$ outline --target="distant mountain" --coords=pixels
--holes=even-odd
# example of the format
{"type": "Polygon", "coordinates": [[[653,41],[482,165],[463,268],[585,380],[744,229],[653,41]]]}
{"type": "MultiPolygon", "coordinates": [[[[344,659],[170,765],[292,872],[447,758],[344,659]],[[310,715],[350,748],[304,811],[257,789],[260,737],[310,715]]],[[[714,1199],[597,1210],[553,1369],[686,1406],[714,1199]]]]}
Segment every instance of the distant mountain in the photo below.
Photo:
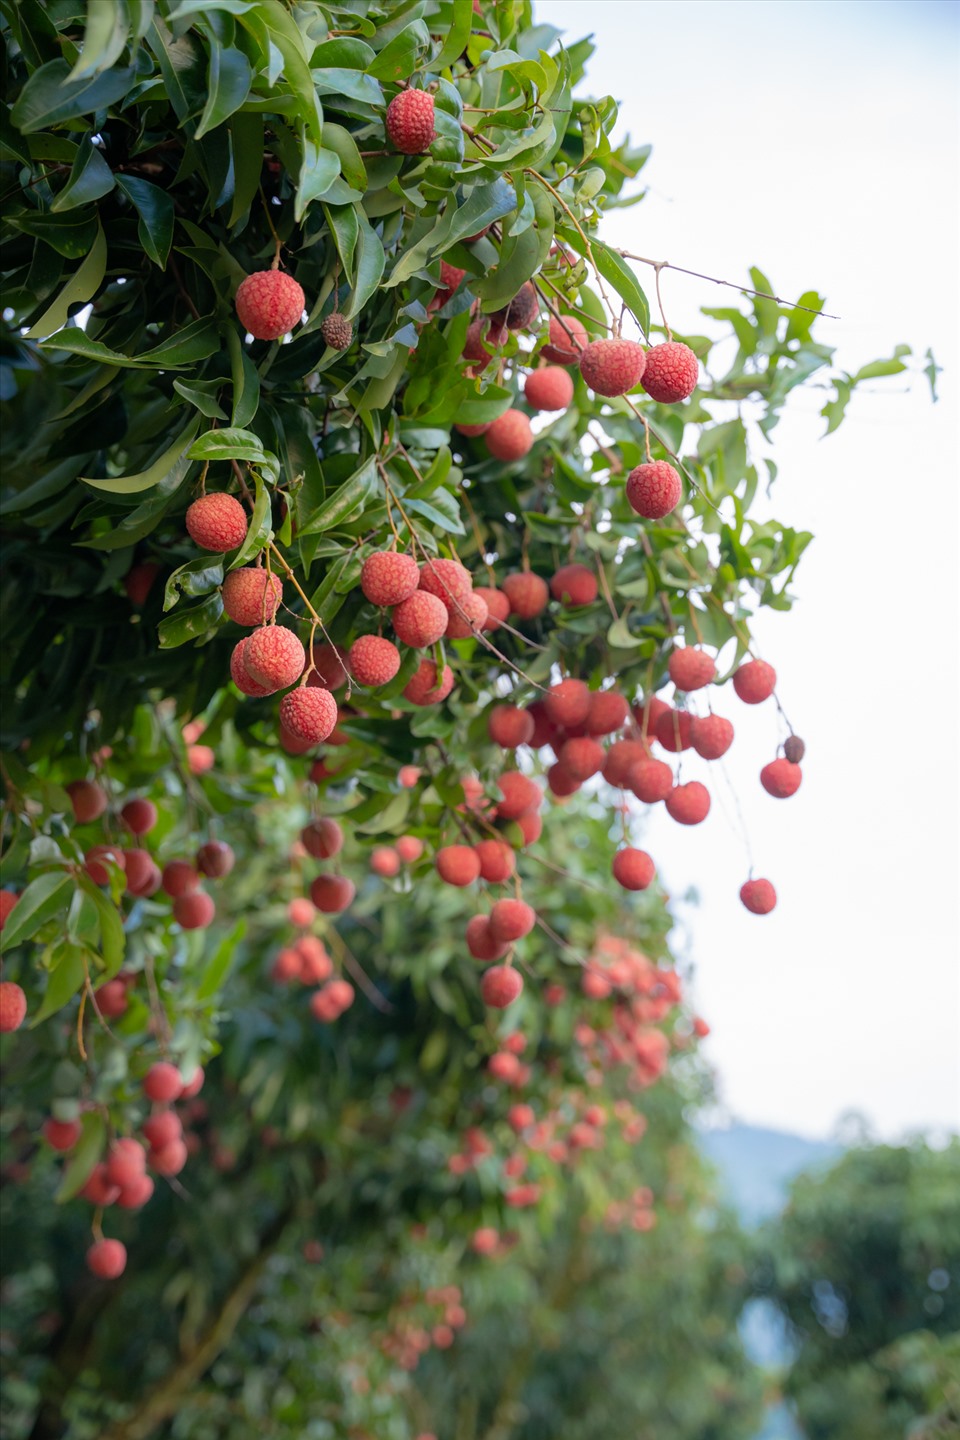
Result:
{"type": "Polygon", "coordinates": [[[723,1195],[736,1209],[743,1223],[749,1226],[758,1224],[781,1209],[789,1182],[802,1170],[828,1165],[842,1154],[842,1147],[831,1142],[811,1140],[789,1133],[741,1124],[734,1124],[725,1129],[711,1129],[700,1131],[701,1148],[718,1168],[723,1195]]]}

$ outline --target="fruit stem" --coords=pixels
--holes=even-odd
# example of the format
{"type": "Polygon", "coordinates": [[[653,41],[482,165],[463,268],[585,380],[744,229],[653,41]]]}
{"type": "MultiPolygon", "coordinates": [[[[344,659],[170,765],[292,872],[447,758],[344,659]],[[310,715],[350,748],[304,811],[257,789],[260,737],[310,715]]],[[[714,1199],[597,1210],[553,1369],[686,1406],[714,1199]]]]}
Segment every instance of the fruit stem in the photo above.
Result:
{"type": "Polygon", "coordinates": [[[816,310],[796,302],[787,301],[779,297],[744,286],[736,282],[730,282],[663,261],[658,261],[644,257],[620,249],[616,251],[622,258],[634,260],[657,269],[672,269],[687,275],[729,288],[734,288],[745,294],[773,301],[777,304],[825,318],[837,320],[842,318],[821,310],[816,310]]]}

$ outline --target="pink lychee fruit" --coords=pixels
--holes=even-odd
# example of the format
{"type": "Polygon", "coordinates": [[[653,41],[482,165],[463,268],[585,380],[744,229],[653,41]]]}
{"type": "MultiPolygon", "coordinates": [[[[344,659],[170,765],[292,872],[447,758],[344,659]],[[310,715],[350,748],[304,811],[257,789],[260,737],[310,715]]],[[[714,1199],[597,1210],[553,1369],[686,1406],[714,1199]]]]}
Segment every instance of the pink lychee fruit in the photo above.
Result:
{"type": "Polygon", "coordinates": [[[533,718],[528,711],[514,705],[500,704],[493,707],[488,717],[488,735],[492,742],[505,749],[514,749],[521,745],[529,744],[533,737],[535,727],[533,718]]]}
{"type": "Polygon", "coordinates": [[[344,876],[323,874],[314,879],[310,887],[310,897],[317,909],[326,914],[342,913],[349,906],[355,896],[355,887],[352,881],[344,876]]]}
{"type": "Polygon", "coordinates": [[[485,972],[481,980],[481,995],[485,1003],[492,1008],[505,1009],[517,1000],[523,989],[523,978],[513,966],[501,965],[492,967],[485,972]]]}
{"type": "Polygon", "coordinates": [[[740,898],[744,906],[752,913],[760,915],[768,914],[775,908],[777,901],[776,891],[772,883],[764,878],[747,880],[740,889],[740,898]]]}
{"type": "Polygon", "coordinates": [[[528,417],[518,410],[511,408],[493,421],[484,438],[490,455],[504,463],[512,463],[524,457],[533,448],[534,438],[528,417]]]}
{"type": "Polygon", "coordinates": [[[682,495],[682,484],[679,472],[666,462],[658,460],[644,463],[634,468],[626,480],[626,495],[628,502],[635,513],[646,519],[662,519],[677,507],[682,495]]]}
{"type": "Polygon", "coordinates": [[[562,603],[574,606],[583,606],[591,603],[597,598],[598,582],[595,574],[587,567],[581,564],[569,564],[560,568],[550,580],[550,591],[554,599],[562,603]]]}
{"type": "Polygon", "coordinates": [[[691,728],[692,747],[703,759],[712,760],[722,757],[731,746],[734,736],[734,728],[731,722],[720,716],[711,713],[707,716],[694,718],[691,728]]]}
{"type": "Polygon", "coordinates": [[[536,922],[536,914],[532,907],[524,901],[512,898],[497,900],[491,909],[489,919],[491,937],[499,944],[510,944],[522,938],[531,932],[536,922]]]}
{"type": "Polygon", "coordinates": [[[221,592],[225,612],[230,619],[243,626],[253,627],[267,625],[276,615],[282,600],[283,590],[282,582],[278,576],[254,565],[233,570],[225,577],[221,592]]]}
{"type": "Polygon", "coordinates": [[[693,691],[702,688],[712,682],[716,676],[716,666],[712,658],[702,650],[696,647],[681,647],[672,652],[668,665],[668,673],[676,688],[685,692],[693,691]]]}
{"type": "Polygon", "coordinates": [[[423,659],[403,690],[403,696],[413,704],[424,706],[441,703],[452,692],[454,681],[453,672],[449,666],[444,666],[442,677],[438,680],[435,661],[423,659]]]}
{"type": "Polygon", "coordinates": [[[643,388],[650,397],[659,403],[670,404],[687,399],[696,387],[698,376],[698,361],[693,351],[682,342],[668,341],[651,347],[647,352],[642,382],[643,388]]]}
{"type": "Polygon", "coordinates": [[[588,343],[588,334],[582,322],[576,316],[566,315],[559,317],[551,314],[549,325],[549,341],[541,350],[541,357],[555,365],[571,365],[577,362],[582,351],[588,343]]]}
{"type": "Polygon", "coordinates": [[[453,602],[449,608],[449,616],[445,637],[449,639],[464,639],[474,635],[483,629],[488,613],[487,604],[479,593],[472,591],[461,600],[453,602]]]}
{"type": "Polygon", "coordinates": [[[546,693],[545,702],[547,714],[554,724],[568,729],[577,727],[586,721],[590,709],[591,695],[586,683],[578,679],[566,679],[551,686],[546,693]]]}
{"type": "Polygon", "coordinates": [[[139,836],[148,833],[155,825],[157,821],[157,809],[151,800],[139,796],[125,803],[120,812],[120,817],[126,827],[132,834],[139,836]]]}
{"type": "Polygon", "coordinates": [[[765,765],[760,773],[761,784],[766,791],[775,798],[789,798],[799,789],[802,781],[801,767],[784,758],[779,758],[765,765]]]}
{"type": "Polygon", "coordinates": [[[474,849],[467,845],[450,845],[438,850],[435,860],[437,872],[445,883],[462,888],[474,882],[480,875],[480,861],[474,849]]]}
{"type": "Polygon", "coordinates": [[[373,604],[382,607],[391,607],[399,604],[410,597],[418,588],[420,580],[420,570],[414,556],[396,551],[378,551],[367,557],[361,570],[360,583],[364,596],[373,604]]]}
{"type": "MultiPolygon", "coordinates": [[[[401,659],[398,649],[391,641],[377,635],[364,635],[355,640],[348,653],[348,663],[355,680],[362,685],[374,688],[387,684],[394,678],[400,669],[401,659]]],[[[326,694],[322,691],[313,691],[314,694],[326,694]]]]}
{"type": "Polygon", "coordinates": [[[248,525],[246,513],[241,504],[234,496],[219,492],[202,496],[193,502],[186,511],[185,522],[188,533],[193,541],[202,548],[217,553],[227,553],[242,545],[247,536],[248,525]]]}
{"type": "Polygon", "coordinates": [[[733,675],[733,684],[735,692],[745,704],[760,704],[772,695],[776,685],[776,672],[773,666],[763,660],[756,659],[743,663],[733,675]]]}
{"type": "Polygon", "coordinates": [[[641,345],[631,341],[616,338],[593,341],[586,346],[580,356],[579,367],[586,383],[599,395],[609,397],[624,395],[637,386],[643,376],[646,357],[641,345]]]}
{"type": "Polygon", "coordinates": [[[524,398],[531,409],[549,412],[562,411],[568,408],[574,396],[574,382],[569,372],[560,366],[545,366],[528,374],[524,387],[524,398]]]}
{"type": "Polygon", "coordinates": [[[696,780],[684,784],[675,786],[665,800],[666,809],[673,819],[684,825],[693,825],[703,822],[710,810],[710,796],[705,786],[696,780]]]}
{"type": "Polygon", "coordinates": [[[632,891],[646,890],[655,876],[655,864],[647,852],[627,846],[616,853],[612,863],[612,873],[615,880],[625,889],[632,891]]]}
{"type": "Polygon", "coordinates": [[[435,101],[432,94],[422,90],[405,89],[393,98],[386,110],[385,125],[387,137],[396,149],[407,155],[423,154],[428,150],[434,138],[435,101]]]}
{"type": "Polygon", "coordinates": [[[413,648],[429,648],[444,636],[449,617],[446,606],[437,596],[423,590],[419,590],[391,610],[391,618],[395,632],[400,640],[413,648]]]}
{"type": "Polygon", "coordinates": [[[544,611],[549,601],[549,591],[546,580],[530,571],[522,571],[506,576],[502,583],[501,588],[509,603],[511,613],[522,619],[533,619],[544,611]]]}
{"type": "Polygon", "coordinates": [[[216,911],[215,903],[210,895],[200,889],[175,898],[172,908],[174,918],[183,930],[203,929],[210,925],[215,917],[216,911]]]}
{"type": "Polygon", "coordinates": [[[329,817],[321,817],[311,822],[300,831],[300,839],[309,856],[323,860],[330,859],[341,851],[344,841],[342,828],[337,821],[329,817]]]}
{"type": "Polygon", "coordinates": [[[87,1268],[97,1277],[103,1279],[116,1279],[122,1274],[126,1266],[127,1254],[125,1246],[119,1240],[106,1238],[95,1242],[87,1251],[86,1256],[87,1268]]]}
{"type": "Polygon", "coordinates": [[[302,287],[289,275],[276,269],[251,273],[238,286],[235,297],[235,306],[240,322],[255,339],[276,340],[289,333],[300,320],[305,308],[305,297],[302,287]]]}
{"type": "Polygon", "coordinates": [[[273,691],[286,688],[294,683],[302,674],[306,660],[305,650],[299,638],[292,630],[280,625],[267,625],[254,630],[247,639],[243,657],[243,664],[248,674],[256,683],[273,691]]]}
{"type": "Polygon", "coordinates": [[[100,817],[107,808],[108,798],[103,788],[96,781],[78,780],[69,783],[65,786],[77,823],[82,824],[90,823],[100,817]]]}

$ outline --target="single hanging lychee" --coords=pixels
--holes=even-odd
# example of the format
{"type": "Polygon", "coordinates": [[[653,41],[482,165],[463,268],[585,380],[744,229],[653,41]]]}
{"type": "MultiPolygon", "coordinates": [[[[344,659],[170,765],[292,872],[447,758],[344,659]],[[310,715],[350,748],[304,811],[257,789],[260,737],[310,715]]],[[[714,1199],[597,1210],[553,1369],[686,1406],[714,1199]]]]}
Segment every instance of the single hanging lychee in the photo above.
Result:
{"type": "Polygon", "coordinates": [[[273,269],[249,274],[240,284],[235,295],[235,305],[238,317],[247,331],[257,339],[275,340],[289,333],[301,318],[305,307],[305,297],[302,288],[290,275],[273,269]]]}
{"type": "Polygon", "coordinates": [[[660,403],[671,404],[687,399],[696,387],[698,376],[698,363],[696,355],[688,346],[676,341],[668,341],[652,347],[647,352],[642,384],[643,388],[651,398],[660,403]]]}
{"type": "Polygon", "coordinates": [[[435,101],[433,95],[423,90],[407,89],[400,92],[390,103],[386,110],[385,125],[387,136],[395,148],[408,155],[421,154],[426,152],[434,138],[435,101]]]}
{"type": "Polygon", "coordinates": [[[337,311],[325,317],[320,327],[321,334],[327,345],[336,350],[341,352],[349,349],[353,339],[353,327],[351,322],[344,316],[337,311]]]}
{"type": "Polygon", "coordinates": [[[632,509],[644,519],[662,519],[677,507],[682,495],[682,486],[679,473],[665,461],[652,461],[636,467],[626,479],[626,497],[632,509]]]}
{"type": "Polygon", "coordinates": [[[238,500],[233,496],[223,493],[213,493],[199,497],[187,509],[185,519],[186,528],[192,540],[200,547],[218,553],[226,553],[241,546],[247,537],[248,527],[246,513],[238,500]]]}

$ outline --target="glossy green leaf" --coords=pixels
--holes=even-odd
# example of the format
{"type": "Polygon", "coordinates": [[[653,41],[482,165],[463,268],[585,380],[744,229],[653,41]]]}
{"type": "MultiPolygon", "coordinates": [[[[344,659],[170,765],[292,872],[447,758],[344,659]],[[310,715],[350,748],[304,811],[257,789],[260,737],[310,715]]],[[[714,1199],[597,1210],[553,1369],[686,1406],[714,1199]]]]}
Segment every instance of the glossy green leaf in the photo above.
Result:
{"type": "Polygon", "coordinates": [[[99,74],[109,69],[121,55],[126,44],[131,25],[131,18],[126,0],[87,0],[86,24],[79,57],[70,74],[71,81],[99,74]]]}
{"type": "Polygon", "coordinates": [[[72,877],[61,869],[44,873],[26,887],[0,933],[0,946],[6,951],[31,938],[49,920],[60,914],[65,914],[73,894],[75,886],[72,877]]]}
{"type": "Polygon", "coordinates": [[[50,207],[52,213],[60,213],[98,199],[107,194],[115,187],[116,179],[99,149],[93,145],[91,136],[83,136],[67,183],[55,197],[50,207]]]}
{"type": "Polygon", "coordinates": [[[65,939],[50,947],[49,954],[51,967],[46,989],[40,1007],[30,1018],[30,1027],[33,1028],[63,1008],[83,987],[93,958],[87,947],[65,939]]]}
{"type": "Polygon", "coordinates": [[[303,143],[303,158],[295,201],[295,218],[299,224],[312,202],[318,199],[328,191],[340,172],[340,156],[332,150],[324,149],[305,137],[303,143]]]}
{"type": "Polygon", "coordinates": [[[375,457],[367,460],[311,514],[297,532],[301,537],[330,530],[375,492],[378,481],[378,475],[375,457]]]}
{"type": "Polygon", "coordinates": [[[353,288],[343,312],[350,319],[356,316],[378,288],[385,266],[385,256],[382,242],[362,210],[357,207],[358,232],[355,256],[353,288]]]}
{"type": "Polygon", "coordinates": [[[161,269],[165,268],[173,239],[174,227],[174,208],[173,201],[169,194],[159,187],[139,177],[119,175],[116,183],[131,202],[139,215],[138,236],[144,250],[152,261],[161,269]]]}
{"type": "Polygon", "coordinates": [[[135,494],[152,488],[175,473],[185,473],[186,465],[181,463],[185,459],[184,454],[201,424],[199,416],[194,416],[172,443],[145,471],[123,477],[103,478],[80,477],[82,482],[94,488],[115,494],[135,494]]]}
{"type": "Polygon", "coordinates": [[[173,649],[205,635],[213,628],[223,611],[222,597],[218,589],[203,599],[199,604],[188,608],[179,608],[159,623],[158,630],[160,649],[173,649]]]}
{"type": "Polygon", "coordinates": [[[242,429],[255,417],[259,406],[260,380],[258,371],[242,342],[235,328],[231,326],[227,331],[227,342],[230,358],[233,389],[233,403],[231,415],[231,428],[242,429]]]}
{"type": "Polygon", "coordinates": [[[203,555],[178,567],[166,580],[164,595],[164,610],[168,611],[176,605],[181,595],[191,597],[206,595],[221,585],[224,577],[223,560],[221,556],[203,555]]]}
{"type": "Polygon", "coordinates": [[[236,952],[246,933],[248,923],[242,918],[221,941],[205,965],[196,992],[196,999],[202,1002],[213,998],[220,992],[236,956],[236,952]]]}
{"type": "Polygon", "coordinates": [[[136,73],[133,68],[117,69],[76,79],[70,79],[70,66],[65,59],[54,59],[42,66],[28,78],[11,112],[12,123],[23,134],[34,134],[50,126],[72,120],[110,106],[125,95],[136,73]]]}
{"type": "Polygon", "coordinates": [[[34,324],[27,333],[28,339],[38,339],[50,336],[67,324],[71,307],[86,303],[97,293],[106,272],[107,254],[107,242],[102,230],[98,227],[92,249],[77,271],[62,289],[54,302],[34,324]]]}
{"type": "Polygon", "coordinates": [[[253,78],[253,73],[247,56],[240,49],[211,45],[209,55],[209,65],[207,81],[207,101],[196,128],[194,138],[198,139],[221,124],[237,111],[247,98],[253,78]]]}

